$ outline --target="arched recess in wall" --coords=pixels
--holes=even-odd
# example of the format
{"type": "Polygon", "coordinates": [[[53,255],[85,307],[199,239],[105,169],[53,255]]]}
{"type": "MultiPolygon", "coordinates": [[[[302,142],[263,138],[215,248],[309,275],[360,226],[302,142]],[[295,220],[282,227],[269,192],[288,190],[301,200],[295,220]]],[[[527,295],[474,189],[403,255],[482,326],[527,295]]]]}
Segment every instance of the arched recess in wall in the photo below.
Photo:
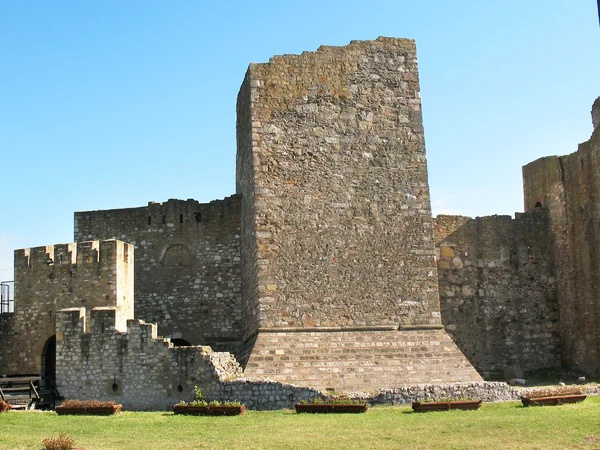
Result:
{"type": "Polygon", "coordinates": [[[56,368],[56,336],[54,335],[50,336],[44,345],[41,357],[41,385],[45,387],[48,390],[53,391],[55,386],[56,368]]]}
{"type": "Polygon", "coordinates": [[[181,347],[192,346],[192,344],[188,341],[184,339],[178,338],[173,338],[175,339],[171,339],[171,341],[175,347],[181,347]]]}
{"type": "Polygon", "coordinates": [[[191,266],[193,263],[193,254],[185,245],[181,244],[172,244],[164,249],[161,258],[161,265],[168,268],[171,267],[182,267],[191,266]]]}

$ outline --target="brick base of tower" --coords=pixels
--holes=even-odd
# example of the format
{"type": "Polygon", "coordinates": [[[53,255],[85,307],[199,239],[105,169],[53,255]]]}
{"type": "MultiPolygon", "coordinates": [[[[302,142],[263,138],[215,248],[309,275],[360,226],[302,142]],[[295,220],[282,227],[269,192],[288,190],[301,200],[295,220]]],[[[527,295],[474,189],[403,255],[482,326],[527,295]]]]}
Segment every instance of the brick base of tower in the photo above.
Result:
{"type": "Polygon", "coordinates": [[[409,384],[481,381],[481,377],[443,329],[388,330],[326,331],[305,331],[289,329],[285,331],[258,332],[245,365],[245,376],[267,378],[296,385],[343,391],[368,391],[380,388],[389,388],[409,384]]]}

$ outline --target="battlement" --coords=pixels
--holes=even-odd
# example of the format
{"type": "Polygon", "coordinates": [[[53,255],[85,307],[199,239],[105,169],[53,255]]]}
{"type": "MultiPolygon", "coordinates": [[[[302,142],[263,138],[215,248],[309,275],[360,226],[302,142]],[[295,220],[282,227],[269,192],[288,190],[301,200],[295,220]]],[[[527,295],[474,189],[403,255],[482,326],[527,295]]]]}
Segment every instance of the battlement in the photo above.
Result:
{"type": "Polygon", "coordinates": [[[15,250],[14,254],[15,270],[34,270],[38,268],[61,270],[67,266],[109,267],[116,266],[118,261],[128,264],[133,263],[133,246],[124,242],[116,240],[95,241],[59,244],[28,248],[15,250]]]}
{"type": "MultiPolygon", "coordinates": [[[[182,200],[176,199],[170,199],[165,202],[158,202],[150,201],[147,206],[140,207],[105,210],[80,211],[74,213],[75,223],[75,240],[81,240],[89,239],[98,234],[95,229],[102,227],[109,230],[123,228],[123,226],[134,225],[139,228],[184,227],[191,225],[206,224],[216,219],[220,219],[225,215],[239,215],[239,195],[233,195],[220,200],[215,200],[208,203],[201,203],[193,199],[182,200]]],[[[120,234],[114,232],[114,239],[121,238],[120,234]]]]}

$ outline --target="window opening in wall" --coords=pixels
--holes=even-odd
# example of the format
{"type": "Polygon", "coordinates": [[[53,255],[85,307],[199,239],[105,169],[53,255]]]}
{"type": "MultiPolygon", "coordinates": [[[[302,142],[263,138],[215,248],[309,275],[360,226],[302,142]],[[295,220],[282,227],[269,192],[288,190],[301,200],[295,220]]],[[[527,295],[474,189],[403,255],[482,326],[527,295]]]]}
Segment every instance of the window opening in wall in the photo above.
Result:
{"type": "Polygon", "coordinates": [[[183,214],[180,214],[180,223],[183,223],[184,222],[184,218],[183,214]]]}
{"type": "Polygon", "coordinates": [[[146,221],[148,221],[148,225],[151,225],[152,224],[152,220],[151,216],[148,216],[148,220],[146,221]]]}
{"type": "Polygon", "coordinates": [[[0,283],[0,314],[9,313],[14,313],[14,281],[5,281],[0,283]]]}
{"type": "Polygon", "coordinates": [[[162,223],[165,224],[166,222],[166,215],[163,215],[162,218],[162,223]]]}
{"type": "Polygon", "coordinates": [[[201,213],[197,212],[193,214],[195,215],[194,216],[197,223],[201,222],[201,213]]]}
{"type": "Polygon", "coordinates": [[[542,206],[541,202],[537,201],[539,202],[536,202],[535,207],[536,208],[541,208],[542,206]]]}

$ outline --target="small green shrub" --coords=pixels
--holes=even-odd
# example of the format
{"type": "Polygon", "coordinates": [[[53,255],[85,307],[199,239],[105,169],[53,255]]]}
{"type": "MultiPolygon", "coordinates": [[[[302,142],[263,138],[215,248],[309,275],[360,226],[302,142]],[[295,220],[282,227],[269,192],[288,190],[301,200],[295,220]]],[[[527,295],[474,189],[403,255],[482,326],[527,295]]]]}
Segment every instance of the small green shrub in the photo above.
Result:
{"type": "Polygon", "coordinates": [[[223,406],[237,407],[241,406],[241,403],[238,401],[225,401],[223,404],[223,406]]]}
{"type": "Polygon", "coordinates": [[[60,434],[58,438],[47,438],[43,439],[44,450],[69,450],[74,448],[75,443],[74,439],[64,434],[60,434]]]}

